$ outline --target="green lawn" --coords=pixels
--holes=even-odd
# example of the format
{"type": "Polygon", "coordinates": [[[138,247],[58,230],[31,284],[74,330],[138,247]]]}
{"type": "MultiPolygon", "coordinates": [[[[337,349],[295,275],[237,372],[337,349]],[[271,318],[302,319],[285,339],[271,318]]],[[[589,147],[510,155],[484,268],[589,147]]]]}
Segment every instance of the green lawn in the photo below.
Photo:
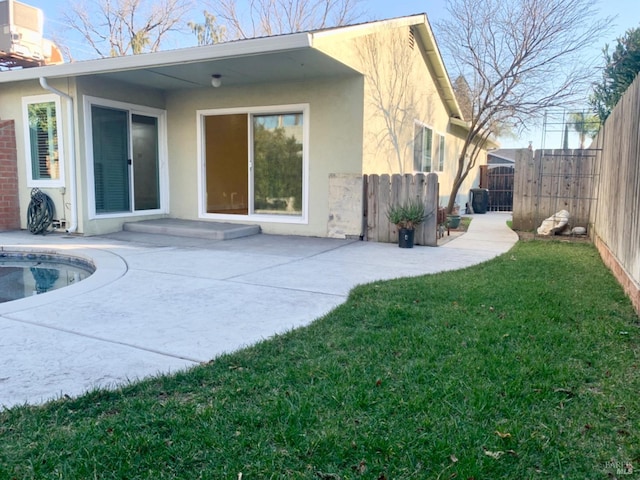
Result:
{"type": "Polygon", "coordinates": [[[77,399],[62,400],[40,407],[19,407],[0,413],[0,479],[324,479],[574,479],[637,478],[618,475],[629,461],[638,475],[640,459],[640,328],[629,302],[591,245],[533,241],[519,244],[501,258],[461,271],[367,285],[355,289],[346,303],[313,324],[177,375],[156,378],[112,391],[96,391],[77,399]]]}

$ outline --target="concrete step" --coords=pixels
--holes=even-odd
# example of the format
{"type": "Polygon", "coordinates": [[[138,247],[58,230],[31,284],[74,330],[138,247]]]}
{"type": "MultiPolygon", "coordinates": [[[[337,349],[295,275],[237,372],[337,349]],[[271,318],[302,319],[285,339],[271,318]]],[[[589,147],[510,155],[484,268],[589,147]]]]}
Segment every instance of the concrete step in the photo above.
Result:
{"type": "Polygon", "coordinates": [[[260,233],[260,227],[256,225],[250,225],[215,222],[186,220],[165,218],[166,219],[160,219],[126,223],[122,226],[124,231],[175,236],[195,238],[201,238],[213,240],[227,240],[255,235],[260,233]]]}

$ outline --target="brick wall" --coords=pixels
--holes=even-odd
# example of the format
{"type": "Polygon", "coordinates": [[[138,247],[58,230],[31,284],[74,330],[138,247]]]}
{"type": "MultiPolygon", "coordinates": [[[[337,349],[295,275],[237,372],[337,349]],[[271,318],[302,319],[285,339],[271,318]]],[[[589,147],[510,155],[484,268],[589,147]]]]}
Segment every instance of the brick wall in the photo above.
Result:
{"type": "Polygon", "coordinates": [[[0,120],[0,231],[6,230],[20,229],[20,218],[18,190],[17,154],[15,136],[15,128],[13,120],[0,120]]]}

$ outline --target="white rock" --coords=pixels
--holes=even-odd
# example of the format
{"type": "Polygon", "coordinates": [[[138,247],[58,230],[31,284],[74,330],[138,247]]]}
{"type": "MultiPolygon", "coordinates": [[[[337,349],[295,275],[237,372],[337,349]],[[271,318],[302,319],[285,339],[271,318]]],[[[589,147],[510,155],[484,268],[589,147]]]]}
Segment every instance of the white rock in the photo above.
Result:
{"type": "Polygon", "coordinates": [[[552,235],[557,232],[561,232],[567,225],[569,221],[570,217],[569,211],[562,210],[544,220],[540,226],[537,230],[538,235],[552,235]]]}
{"type": "Polygon", "coordinates": [[[588,232],[587,231],[585,227],[574,227],[571,231],[572,234],[575,235],[584,235],[588,232]]]}

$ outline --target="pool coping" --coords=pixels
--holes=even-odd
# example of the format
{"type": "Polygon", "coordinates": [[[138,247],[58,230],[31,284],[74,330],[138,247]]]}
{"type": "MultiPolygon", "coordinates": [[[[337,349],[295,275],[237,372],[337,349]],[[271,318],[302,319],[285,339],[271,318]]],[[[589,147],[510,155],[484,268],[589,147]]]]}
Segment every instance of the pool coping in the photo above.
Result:
{"type": "Polygon", "coordinates": [[[68,301],[75,297],[97,289],[109,284],[121,278],[127,271],[128,267],[124,259],[112,252],[100,249],[76,248],[55,248],[51,246],[42,247],[32,246],[10,245],[12,246],[0,246],[0,253],[18,253],[48,255],[56,255],[68,258],[75,258],[81,261],[89,263],[95,267],[95,271],[87,278],[77,283],[48,292],[6,302],[0,304],[0,315],[3,315],[38,307],[52,303],[68,301]]]}

